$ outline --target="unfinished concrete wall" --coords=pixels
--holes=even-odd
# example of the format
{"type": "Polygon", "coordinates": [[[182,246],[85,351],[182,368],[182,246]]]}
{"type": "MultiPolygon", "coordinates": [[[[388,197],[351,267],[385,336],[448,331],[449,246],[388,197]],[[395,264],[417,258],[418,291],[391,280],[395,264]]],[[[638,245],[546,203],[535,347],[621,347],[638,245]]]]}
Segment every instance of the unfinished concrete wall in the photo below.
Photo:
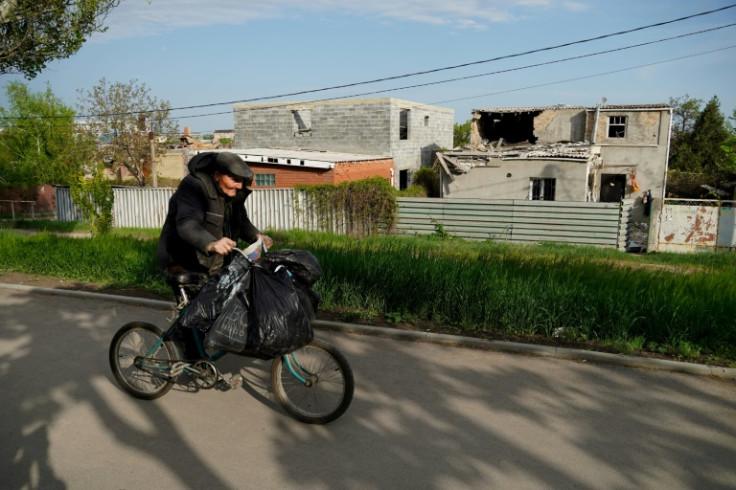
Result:
{"type": "Polygon", "coordinates": [[[235,148],[261,147],[316,150],[388,156],[393,157],[396,172],[407,169],[413,170],[433,164],[434,150],[452,147],[453,137],[454,110],[390,98],[376,99],[346,100],[279,104],[238,104],[234,105],[235,117],[235,148]]]}

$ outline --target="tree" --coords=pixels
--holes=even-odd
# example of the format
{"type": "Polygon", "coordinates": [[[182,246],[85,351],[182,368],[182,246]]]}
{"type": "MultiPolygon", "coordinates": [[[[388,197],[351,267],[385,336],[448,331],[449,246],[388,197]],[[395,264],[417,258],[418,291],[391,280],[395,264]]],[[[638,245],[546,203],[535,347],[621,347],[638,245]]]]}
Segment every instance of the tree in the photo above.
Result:
{"type": "Polygon", "coordinates": [[[694,158],[690,144],[691,139],[694,126],[699,116],[703,101],[700,99],[695,99],[686,94],[680,97],[670,99],[669,103],[673,107],[672,136],[670,146],[670,151],[669,168],[676,170],[687,171],[700,170],[695,167],[694,158]]]}
{"type": "Polygon", "coordinates": [[[690,145],[699,167],[707,174],[715,175],[725,173],[726,156],[722,148],[731,135],[725,125],[725,119],[720,110],[720,103],[718,97],[714,96],[705,106],[694,125],[690,145]]]}
{"type": "Polygon", "coordinates": [[[696,198],[713,197],[712,191],[705,189],[723,189],[736,178],[736,166],[731,151],[734,136],[720,111],[719,97],[715,96],[701,109],[702,101],[685,96],[670,100],[673,110],[673,127],[670,154],[668,178],[668,192],[671,197],[696,198]]]}
{"type": "Polygon", "coordinates": [[[94,146],[76,126],[74,119],[74,110],[66,106],[54,96],[49,86],[45,92],[31,93],[25,83],[16,81],[6,85],[6,92],[9,103],[9,108],[0,108],[0,121],[3,121],[4,128],[0,134],[0,154],[6,156],[0,160],[0,183],[5,184],[40,185],[49,184],[68,184],[92,158],[94,153],[94,146]]]}
{"type": "Polygon", "coordinates": [[[67,58],[78,51],[86,40],[92,33],[106,30],[103,23],[109,11],[118,5],[120,0],[0,0],[0,74],[19,73],[29,79],[33,78],[45,68],[47,63],[53,60],[67,58]]]}
{"type": "MultiPolygon", "coordinates": [[[[100,158],[114,173],[123,168],[127,169],[140,187],[145,186],[147,177],[151,174],[152,164],[151,145],[148,131],[158,134],[178,133],[178,124],[169,118],[170,108],[169,102],[152,97],[148,88],[134,79],[126,83],[120,82],[108,83],[104,78],[90,91],[80,91],[80,111],[86,115],[90,130],[101,140],[100,158]]],[[[167,151],[163,145],[155,145],[155,153],[152,158],[159,158],[167,151]]]]}
{"type": "Polygon", "coordinates": [[[469,143],[470,139],[471,124],[471,120],[469,120],[464,123],[460,124],[454,122],[453,135],[453,146],[457,148],[469,143]]]}
{"type": "MultiPolygon", "coordinates": [[[[730,135],[726,141],[721,147],[724,152],[725,157],[725,161],[724,165],[729,172],[736,175],[736,125],[726,121],[726,125],[730,135]]],[[[736,110],[735,108],[730,119],[736,123],[736,110]]]]}

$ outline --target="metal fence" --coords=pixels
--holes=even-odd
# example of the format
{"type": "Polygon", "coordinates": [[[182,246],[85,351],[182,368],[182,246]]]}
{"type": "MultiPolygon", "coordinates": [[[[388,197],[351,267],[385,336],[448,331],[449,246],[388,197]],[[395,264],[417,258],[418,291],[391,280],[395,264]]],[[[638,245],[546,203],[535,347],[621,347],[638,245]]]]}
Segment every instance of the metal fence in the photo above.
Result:
{"type": "Polygon", "coordinates": [[[624,248],[631,223],[633,200],[627,200],[620,203],[599,203],[513,200],[399,198],[399,218],[397,228],[401,233],[435,233],[440,229],[450,235],[467,239],[508,241],[513,242],[563,242],[624,248]]]}
{"type": "Polygon", "coordinates": [[[732,249],[736,248],[736,201],[677,199],[665,199],[660,217],[658,244],[658,251],[685,252],[703,250],[732,249]]]}
{"type": "MultiPolygon", "coordinates": [[[[601,203],[506,200],[413,198],[398,198],[398,213],[397,232],[405,234],[432,234],[441,230],[452,236],[468,239],[519,242],[563,242],[621,248],[626,246],[627,233],[631,224],[632,199],[619,203],[601,203]]],[[[295,201],[293,189],[257,189],[249,198],[246,205],[250,219],[260,228],[286,230],[294,229],[325,230],[324,222],[312,211],[303,192],[295,201]]],[[[115,201],[113,211],[115,227],[161,228],[165,219],[169,199],[174,192],[172,188],[125,188],[114,188],[115,201]]],[[[72,203],[68,188],[58,187],[56,191],[57,219],[64,221],[80,220],[81,216],[72,203]]],[[[328,227],[330,231],[341,232],[342,221],[333,217],[328,227]]]]}

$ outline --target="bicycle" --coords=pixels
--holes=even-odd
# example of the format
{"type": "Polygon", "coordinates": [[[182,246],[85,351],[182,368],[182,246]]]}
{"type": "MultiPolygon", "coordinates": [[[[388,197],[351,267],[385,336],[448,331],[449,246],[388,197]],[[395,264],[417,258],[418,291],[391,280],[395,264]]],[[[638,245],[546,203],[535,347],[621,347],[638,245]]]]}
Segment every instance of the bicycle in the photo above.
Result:
{"type": "MultiPolygon", "coordinates": [[[[114,377],[123,390],[139,399],[151,400],[164,396],[174,385],[178,377],[184,374],[192,375],[195,385],[202,389],[212,389],[220,382],[232,390],[244,382],[240,375],[227,380],[217,368],[214,363],[225,355],[227,351],[218,351],[210,355],[206,353],[200,333],[197,329],[192,329],[201,360],[182,360],[179,347],[172,338],[178,326],[179,320],[190,303],[188,293],[196,292],[201,283],[201,275],[193,273],[177,274],[175,282],[180,291],[179,314],[165,332],[152,323],[137,321],[131,322],[121,327],[113,337],[109,350],[109,361],[114,377]]],[[[322,340],[314,339],[307,345],[287,354],[273,359],[270,370],[270,380],[274,397],[289,415],[302,422],[313,424],[325,424],[335,420],[345,412],[352,401],[354,390],[354,380],[352,370],[344,355],[334,346],[322,340]]]]}

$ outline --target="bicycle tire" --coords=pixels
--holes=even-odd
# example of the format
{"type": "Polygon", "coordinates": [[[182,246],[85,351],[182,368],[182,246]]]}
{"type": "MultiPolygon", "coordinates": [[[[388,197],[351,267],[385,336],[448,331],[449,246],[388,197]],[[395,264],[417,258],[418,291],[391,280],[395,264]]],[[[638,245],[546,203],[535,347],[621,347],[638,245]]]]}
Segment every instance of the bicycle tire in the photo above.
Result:
{"type": "Polygon", "coordinates": [[[354,392],[354,379],[352,370],[347,360],[337,348],[326,342],[316,339],[289,355],[297,359],[292,365],[298,374],[309,381],[306,385],[291,373],[283,357],[275,358],[272,363],[270,376],[274,396],[285,411],[299,421],[312,424],[325,424],[335,420],[343,414],[351,404],[354,392]]]}
{"type": "MultiPolygon", "coordinates": [[[[118,330],[112,339],[109,350],[109,361],[112,372],[118,384],[128,393],[137,398],[151,400],[162,396],[173,387],[173,380],[163,375],[158,375],[154,372],[137,367],[135,361],[136,357],[146,357],[164,333],[160,328],[152,324],[144,322],[132,322],[125,325],[118,330]]],[[[164,363],[168,363],[179,358],[179,351],[172,341],[163,341],[151,357],[164,363]]]]}

